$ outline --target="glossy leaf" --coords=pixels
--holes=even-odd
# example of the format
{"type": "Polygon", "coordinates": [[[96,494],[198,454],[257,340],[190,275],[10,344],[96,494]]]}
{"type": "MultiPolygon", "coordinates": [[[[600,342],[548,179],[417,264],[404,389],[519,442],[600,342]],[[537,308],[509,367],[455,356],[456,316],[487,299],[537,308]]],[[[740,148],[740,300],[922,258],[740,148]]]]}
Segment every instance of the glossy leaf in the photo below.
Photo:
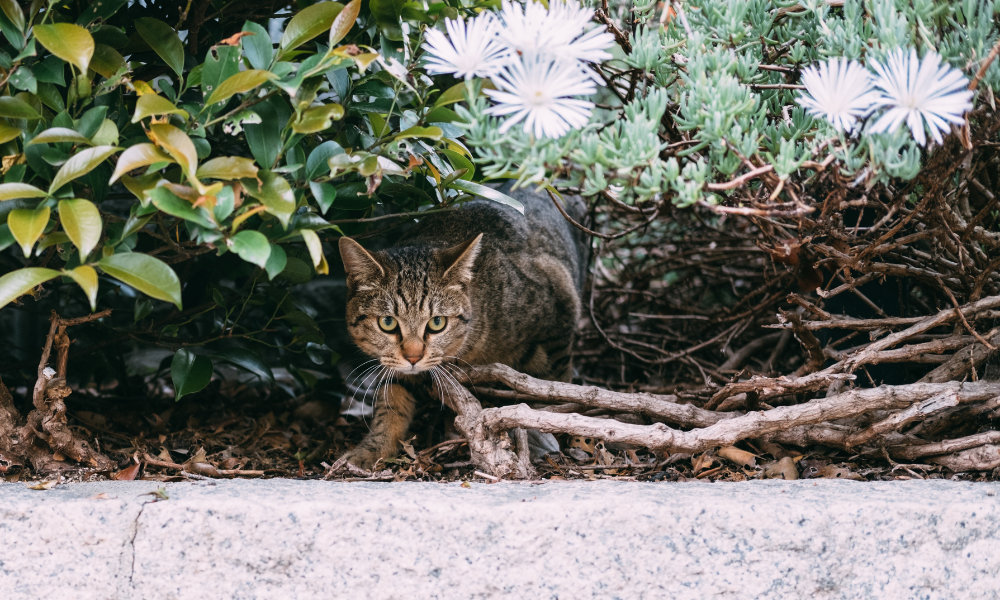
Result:
{"type": "Polygon", "coordinates": [[[330,29],[334,21],[343,8],[341,4],[334,2],[320,2],[307,7],[296,14],[288,23],[280,43],[280,47],[284,53],[294,49],[330,29]]]}
{"type": "Polygon", "coordinates": [[[270,35],[266,29],[260,25],[251,21],[247,21],[243,27],[243,31],[253,34],[242,37],[240,41],[242,45],[243,53],[253,68],[261,70],[266,70],[270,67],[274,53],[270,35]]]}
{"type": "Polygon", "coordinates": [[[142,119],[147,117],[174,114],[181,115],[185,120],[188,116],[187,112],[177,107],[169,100],[161,96],[153,94],[147,94],[139,97],[136,104],[136,108],[131,123],[137,123],[142,119]]]}
{"type": "Polygon", "coordinates": [[[315,269],[317,273],[324,274],[328,274],[329,270],[327,262],[322,249],[322,244],[318,235],[315,231],[309,230],[300,230],[300,233],[307,247],[315,269]]]}
{"type": "Polygon", "coordinates": [[[267,363],[261,359],[258,355],[248,350],[241,348],[227,348],[218,353],[215,357],[227,361],[252,373],[259,376],[263,380],[273,383],[274,379],[273,373],[267,363]]]}
{"type": "Polygon", "coordinates": [[[309,186],[312,193],[323,214],[327,212],[334,202],[337,195],[337,191],[335,187],[329,183],[309,182],[309,186]]]}
{"type": "Polygon", "coordinates": [[[154,18],[145,17],[134,20],[135,26],[137,31],[142,38],[159,57],[179,76],[183,74],[184,58],[183,45],[176,32],[167,24],[154,18]]]}
{"type": "Polygon", "coordinates": [[[296,133],[307,134],[320,132],[331,127],[333,121],[342,119],[344,115],[344,108],[339,104],[334,103],[325,105],[311,107],[305,110],[301,115],[300,119],[293,123],[292,128],[296,133]]]}
{"type": "Polygon", "coordinates": [[[203,208],[195,207],[189,202],[179,197],[164,187],[157,187],[147,192],[154,206],[167,214],[189,221],[209,230],[216,228],[210,212],[203,208]]]}
{"type": "Polygon", "coordinates": [[[225,80],[211,93],[206,102],[209,105],[226,101],[235,94],[248,92],[258,87],[267,81],[275,78],[274,74],[268,71],[258,70],[247,70],[235,74],[225,80]]]}
{"type": "Polygon", "coordinates": [[[49,189],[50,194],[56,192],[64,185],[90,172],[120,149],[112,146],[98,146],[80,151],[65,162],[54,177],[49,189]]]}
{"type": "Polygon", "coordinates": [[[128,66],[123,56],[115,49],[105,44],[97,43],[95,47],[94,53],[90,63],[90,68],[95,72],[109,79],[113,77],[123,68],[128,66]]]}
{"type": "Polygon", "coordinates": [[[113,183],[121,176],[135,169],[160,162],[175,162],[170,156],[161,151],[158,147],[153,144],[147,143],[141,143],[130,147],[124,151],[118,160],[116,168],[111,178],[109,183],[113,183]]]}
{"type": "Polygon", "coordinates": [[[81,265],[72,270],[63,272],[63,274],[73,279],[80,287],[86,295],[92,311],[96,310],[96,302],[99,282],[96,270],[89,266],[85,265],[81,265]]]}
{"type": "Polygon", "coordinates": [[[0,8],[14,27],[19,31],[23,32],[25,27],[25,18],[22,10],[16,0],[0,0],[0,8]]]}
{"type": "Polygon", "coordinates": [[[67,23],[52,23],[54,24],[38,25],[34,26],[33,31],[35,38],[48,50],[56,56],[78,67],[81,73],[86,74],[95,49],[95,43],[89,31],[85,28],[75,24],[67,23]]]}
{"type": "Polygon", "coordinates": [[[448,187],[470,193],[511,207],[524,214],[524,205],[513,198],[494,189],[477,183],[460,179],[456,179],[450,183],[448,187]]]}
{"type": "Polygon", "coordinates": [[[29,257],[35,243],[41,236],[49,221],[50,209],[46,206],[39,209],[17,209],[10,212],[7,223],[12,234],[20,246],[25,257],[29,257]]]}
{"type": "Polygon", "coordinates": [[[443,131],[438,127],[411,127],[395,135],[395,139],[418,138],[425,138],[435,140],[440,140],[443,135],[443,131]]]}
{"type": "Polygon", "coordinates": [[[0,119],[0,144],[16,139],[21,136],[22,130],[0,119]]]}
{"type": "Polygon", "coordinates": [[[103,225],[99,209],[90,201],[83,199],[75,199],[71,200],[60,200],[58,205],[60,221],[63,229],[69,238],[78,249],[82,261],[87,257],[100,241],[103,225]]]}
{"type": "Polygon", "coordinates": [[[208,357],[196,355],[187,349],[180,349],[175,353],[171,363],[171,377],[175,392],[175,400],[179,401],[183,396],[200,391],[206,387],[210,381],[214,371],[213,364],[208,357]]]}
{"type": "Polygon", "coordinates": [[[45,268],[23,268],[8,273],[0,278],[0,309],[17,298],[27,293],[37,286],[59,276],[61,272],[45,268]]]}
{"type": "Polygon", "coordinates": [[[265,269],[271,251],[271,246],[266,236],[257,231],[245,230],[234,235],[229,241],[229,248],[244,260],[265,269]]]}
{"type": "Polygon", "coordinates": [[[345,37],[353,26],[358,17],[361,5],[361,0],[351,0],[336,17],[331,25],[329,34],[328,47],[332,48],[345,37]]]}
{"type": "Polygon", "coordinates": [[[33,120],[41,118],[41,115],[30,105],[19,98],[8,96],[2,96],[0,99],[0,117],[33,120]]]}
{"type": "Polygon", "coordinates": [[[39,189],[32,185],[21,183],[5,183],[0,185],[0,201],[25,198],[45,198],[48,194],[44,191],[39,189]]]}
{"type": "Polygon", "coordinates": [[[271,171],[259,170],[258,177],[262,183],[259,187],[256,181],[243,178],[242,183],[250,196],[260,201],[266,208],[268,212],[278,218],[286,228],[290,218],[294,212],[296,205],[294,194],[288,182],[278,174],[271,171]]]}
{"type": "Polygon", "coordinates": [[[312,180],[329,173],[329,166],[328,162],[330,158],[336,155],[345,153],[343,149],[336,141],[328,140],[316,147],[309,155],[306,165],[306,179],[312,180]]]}
{"type": "Polygon", "coordinates": [[[227,156],[213,158],[200,166],[197,171],[197,177],[207,179],[232,180],[247,178],[255,179],[259,170],[251,158],[227,156]]]}
{"type": "Polygon", "coordinates": [[[45,143],[69,143],[87,145],[93,145],[91,140],[73,129],[58,127],[54,127],[45,130],[33,138],[27,145],[31,145],[45,143]]]}
{"type": "Polygon", "coordinates": [[[184,172],[192,181],[196,180],[197,160],[197,152],[194,144],[185,132],[169,124],[157,123],[151,125],[149,137],[172,157],[181,167],[184,172]]]}
{"type": "Polygon", "coordinates": [[[97,265],[106,273],[141,292],[153,298],[170,302],[176,305],[178,309],[182,309],[180,281],[172,269],[164,262],[154,257],[140,253],[127,252],[111,255],[101,260],[97,265]]]}
{"type": "Polygon", "coordinates": [[[271,252],[264,268],[267,273],[270,280],[272,280],[284,271],[287,264],[287,255],[284,249],[280,245],[271,244],[271,252]]]}
{"type": "Polygon", "coordinates": [[[370,0],[369,4],[370,10],[376,21],[382,34],[390,40],[397,41],[403,40],[400,18],[403,6],[407,0],[370,0]]]}

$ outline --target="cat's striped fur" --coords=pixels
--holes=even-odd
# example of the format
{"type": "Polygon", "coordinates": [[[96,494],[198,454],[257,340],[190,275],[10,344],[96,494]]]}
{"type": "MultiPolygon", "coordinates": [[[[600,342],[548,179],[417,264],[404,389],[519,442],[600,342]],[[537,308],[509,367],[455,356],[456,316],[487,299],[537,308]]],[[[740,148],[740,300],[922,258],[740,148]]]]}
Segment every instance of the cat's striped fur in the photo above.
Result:
{"type": "MultiPolygon", "coordinates": [[[[529,191],[511,191],[508,183],[503,190],[525,204],[525,215],[506,206],[486,200],[466,203],[456,211],[427,215],[393,246],[381,252],[368,252],[350,238],[340,239],[340,251],[348,276],[347,323],[350,335],[361,350],[378,361],[368,376],[375,384],[375,412],[369,436],[349,454],[350,463],[369,469],[380,459],[395,456],[415,411],[417,386],[438,385],[440,393],[447,394],[451,368],[499,362],[539,378],[567,381],[571,375],[570,355],[575,327],[580,314],[580,293],[586,266],[587,240],[561,216],[548,196],[529,191]],[[447,319],[441,331],[432,331],[442,323],[434,317],[447,319]]],[[[569,213],[581,217],[582,201],[578,198],[566,198],[569,213]]]]}

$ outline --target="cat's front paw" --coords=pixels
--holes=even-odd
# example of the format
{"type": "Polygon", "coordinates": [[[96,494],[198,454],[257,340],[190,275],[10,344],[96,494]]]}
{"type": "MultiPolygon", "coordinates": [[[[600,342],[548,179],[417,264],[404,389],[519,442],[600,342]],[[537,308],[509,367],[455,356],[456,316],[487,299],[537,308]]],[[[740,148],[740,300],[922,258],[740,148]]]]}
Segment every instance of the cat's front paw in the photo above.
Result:
{"type": "Polygon", "coordinates": [[[348,463],[358,468],[368,471],[372,471],[378,461],[382,458],[378,452],[370,449],[358,447],[348,452],[344,457],[348,463]]]}

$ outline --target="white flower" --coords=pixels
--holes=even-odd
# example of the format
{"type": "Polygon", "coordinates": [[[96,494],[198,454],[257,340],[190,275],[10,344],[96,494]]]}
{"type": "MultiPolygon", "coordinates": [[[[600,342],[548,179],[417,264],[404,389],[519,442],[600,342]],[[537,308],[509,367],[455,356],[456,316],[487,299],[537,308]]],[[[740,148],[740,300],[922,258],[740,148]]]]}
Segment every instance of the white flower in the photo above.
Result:
{"type": "Polygon", "coordinates": [[[614,37],[600,26],[590,30],[593,11],[581,7],[576,0],[551,0],[547,9],[539,2],[529,0],[524,4],[510,0],[503,0],[501,15],[504,26],[498,33],[503,42],[520,55],[544,55],[569,61],[574,60],[590,62],[599,62],[612,58],[607,51],[614,43],[614,37]]]}
{"type": "Polygon", "coordinates": [[[580,128],[588,123],[594,103],[571,97],[590,95],[596,91],[596,85],[576,64],[536,55],[523,57],[509,65],[506,70],[492,78],[499,90],[484,90],[497,105],[489,108],[484,112],[495,115],[510,115],[498,129],[501,134],[520,121],[524,121],[523,130],[538,137],[558,138],[570,130],[580,128]]]}
{"type": "Polygon", "coordinates": [[[475,18],[467,21],[460,20],[446,20],[447,35],[435,29],[428,29],[426,35],[425,50],[430,54],[427,65],[428,72],[435,74],[454,73],[456,77],[462,77],[469,79],[475,77],[491,77],[499,71],[511,60],[510,52],[497,38],[498,23],[491,13],[484,12],[475,18]]]}
{"type": "Polygon", "coordinates": [[[803,70],[802,80],[807,89],[807,93],[800,96],[797,102],[806,108],[811,115],[824,117],[839,130],[852,131],[860,118],[864,118],[870,113],[877,96],[872,90],[872,82],[868,71],[857,62],[841,58],[835,58],[820,64],[818,71],[814,66],[803,70]]]}
{"type": "Polygon", "coordinates": [[[888,109],[871,128],[872,132],[896,131],[901,123],[905,121],[919,145],[926,145],[925,123],[936,143],[941,144],[943,139],[941,133],[949,130],[948,123],[960,124],[964,122],[963,114],[972,108],[973,92],[967,89],[968,79],[959,71],[946,64],[942,65],[940,55],[929,51],[922,60],[918,59],[916,51],[911,49],[908,54],[900,49],[889,54],[886,65],[876,62],[872,65],[877,74],[874,84],[880,91],[875,103],[876,107],[888,107],[888,109]]]}

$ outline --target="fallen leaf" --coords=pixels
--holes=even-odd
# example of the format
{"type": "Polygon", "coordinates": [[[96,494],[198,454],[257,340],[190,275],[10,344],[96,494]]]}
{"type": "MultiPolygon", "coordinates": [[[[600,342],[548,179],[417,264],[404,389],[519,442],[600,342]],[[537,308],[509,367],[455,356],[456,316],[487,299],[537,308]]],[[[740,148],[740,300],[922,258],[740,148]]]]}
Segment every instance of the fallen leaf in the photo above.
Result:
{"type": "Polygon", "coordinates": [[[48,490],[53,488],[58,485],[58,480],[49,480],[47,481],[39,482],[33,485],[29,485],[27,489],[36,490],[48,490]]]}
{"type": "Polygon", "coordinates": [[[461,485],[461,487],[466,488],[468,488],[467,489],[472,487],[469,481],[463,481],[461,485]]]}
{"type": "Polygon", "coordinates": [[[236,46],[240,43],[240,39],[245,36],[252,36],[256,33],[250,32],[242,31],[235,34],[220,41],[217,45],[221,45],[236,46]]]}
{"type": "Polygon", "coordinates": [[[847,468],[834,466],[835,465],[828,465],[818,470],[817,477],[836,479],[845,479],[857,481],[866,481],[863,477],[847,468]]]}
{"type": "Polygon", "coordinates": [[[797,480],[799,475],[794,459],[790,457],[785,457],[777,461],[773,462],[765,466],[764,471],[764,477],[767,479],[774,479],[797,480]]]}
{"type": "Polygon", "coordinates": [[[117,472],[113,476],[113,480],[126,481],[131,481],[135,480],[139,472],[141,465],[140,463],[135,463],[117,472]]]}
{"type": "Polygon", "coordinates": [[[756,456],[750,452],[731,446],[720,448],[716,453],[720,457],[742,466],[755,468],[757,467],[756,456]]]}
{"type": "Polygon", "coordinates": [[[596,447],[597,440],[595,438],[580,436],[572,436],[569,440],[569,448],[577,448],[592,455],[594,454],[596,447]]]}
{"type": "Polygon", "coordinates": [[[100,493],[90,497],[90,499],[101,500],[106,500],[113,499],[106,493],[100,493]]]}
{"type": "Polygon", "coordinates": [[[714,462],[714,457],[711,451],[707,451],[692,459],[692,469],[696,474],[709,468],[714,462]]]}

